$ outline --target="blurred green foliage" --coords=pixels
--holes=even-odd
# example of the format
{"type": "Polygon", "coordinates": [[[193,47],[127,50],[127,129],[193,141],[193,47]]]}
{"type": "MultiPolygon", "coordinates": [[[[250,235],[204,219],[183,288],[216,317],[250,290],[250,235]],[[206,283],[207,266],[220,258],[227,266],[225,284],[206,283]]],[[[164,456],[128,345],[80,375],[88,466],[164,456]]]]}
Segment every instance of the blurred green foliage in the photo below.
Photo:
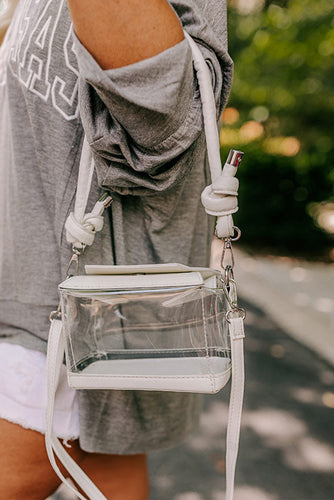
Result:
{"type": "Polygon", "coordinates": [[[235,76],[228,109],[223,115],[222,152],[224,159],[230,146],[245,150],[245,157],[238,173],[240,181],[240,211],[235,219],[243,231],[243,243],[266,251],[312,258],[329,258],[330,250],[334,245],[333,236],[318,226],[316,218],[310,208],[321,202],[333,201],[334,171],[334,142],[333,135],[334,103],[334,0],[293,0],[277,2],[263,2],[262,8],[243,14],[237,8],[239,1],[233,0],[229,12],[229,40],[230,52],[235,62],[235,76]]]}

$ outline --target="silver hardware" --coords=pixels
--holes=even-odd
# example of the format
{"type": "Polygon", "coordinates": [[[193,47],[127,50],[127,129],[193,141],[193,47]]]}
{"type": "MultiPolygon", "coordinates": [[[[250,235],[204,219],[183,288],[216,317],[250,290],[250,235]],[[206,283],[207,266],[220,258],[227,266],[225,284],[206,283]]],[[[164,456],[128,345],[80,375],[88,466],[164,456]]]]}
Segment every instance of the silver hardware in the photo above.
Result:
{"type": "MultiPolygon", "coordinates": [[[[240,229],[236,226],[232,226],[234,233],[233,236],[227,237],[232,241],[236,241],[240,239],[241,235],[242,234],[240,229]],[[234,236],[235,232],[236,234],[236,236],[234,236]]],[[[222,240],[226,239],[226,237],[219,237],[217,233],[217,229],[216,228],[214,235],[215,233],[216,238],[222,240]]]]}
{"type": "Polygon", "coordinates": [[[246,313],[245,309],[238,307],[237,298],[237,292],[236,283],[234,279],[230,279],[229,284],[229,288],[223,279],[220,279],[224,286],[222,287],[230,308],[226,313],[225,316],[227,322],[230,323],[230,317],[232,314],[236,317],[240,317],[244,320],[246,317],[246,313]]]}
{"type": "Polygon", "coordinates": [[[230,150],[227,157],[226,163],[235,167],[239,167],[243,157],[244,153],[244,152],[232,149],[230,149],[230,150]]]}
{"type": "Polygon", "coordinates": [[[230,279],[229,285],[229,289],[228,290],[227,285],[224,279],[220,278],[219,278],[221,282],[223,285],[222,289],[231,308],[232,309],[234,309],[238,307],[237,300],[237,292],[236,283],[234,279],[230,279]],[[233,300],[232,298],[232,294],[234,298],[233,300]]]}
{"type": "Polygon", "coordinates": [[[230,299],[229,301],[232,309],[238,308],[238,301],[237,303],[238,298],[237,291],[237,287],[236,283],[234,279],[230,279],[229,288],[229,295],[230,299]]]}
{"type": "MultiPolygon", "coordinates": [[[[74,275],[78,274],[79,261],[79,257],[83,252],[85,248],[85,244],[81,248],[75,247],[73,244],[72,249],[73,253],[69,262],[66,272],[66,279],[71,278],[69,277],[73,276],[70,271],[74,264],[75,268],[74,275]]],[[[53,320],[61,320],[62,318],[61,310],[61,306],[59,303],[57,310],[51,312],[49,316],[50,323],[53,320]]]]}
{"type": "Polygon", "coordinates": [[[231,238],[224,238],[223,241],[224,241],[223,250],[221,258],[221,266],[226,272],[226,269],[231,269],[233,272],[234,264],[235,264],[234,257],[232,249],[231,238]]]}
{"type": "MultiPolygon", "coordinates": [[[[73,244],[72,249],[73,253],[69,262],[68,265],[66,272],[66,279],[70,278],[71,276],[76,275],[78,274],[79,262],[79,256],[84,252],[85,246],[84,244],[81,248],[75,247],[73,244]],[[70,271],[73,266],[75,266],[74,274],[73,275],[70,271]]],[[[61,320],[62,318],[61,310],[61,306],[59,303],[57,310],[51,312],[49,316],[49,321],[56,320],[61,320]]]]}
{"type": "MultiPolygon", "coordinates": [[[[82,243],[80,247],[73,245],[72,248],[72,255],[67,267],[66,272],[66,279],[67,279],[74,275],[78,275],[79,265],[79,256],[85,251],[86,245],[82,243]],[[71,273],[71,269],[74,265],[74,273],[71,273]]],[[[114,199],[107,193],[105,193],[99,198],[99,202],[103,203],[104,207],[105,208],[109,207],[114,199]]],[[[57,310],[51,312],[49,316],[49,321],[56,320],[61,320],[62,316],[61,311],[61,306],[59,303],[57,310]]]]}
{"type": "Polygon", "coordinates": [[[53,311],[50,312],[49,318],[50,322],[53,320],[61,320],[62,317],[61,312],[61,307],[59,303],[57,310],[53,311]]]}
{"type": "Polygon", "coordinates": [[[228,265],[227,265],[224,270],[225,272],[225,282],[228,289],[230,288],[230,281],[234,279],[234,275],[232,266],[228,265]]]}
{"type": "Polygon", "coordinates": [[[79,257],[83,250],[82,248],[81,251],[75,247],[73,247],[73,254],[69,262],[66,272],[66,279],[67,279],[72,276],[78,274],[79,262],[79,257]],[[73,275],[70,271],[73,266],[75,267],[74,273],[73,275]]]}
{"type": "Polygon", "coordinates": [[[230,237],[231,241],[238,241],[240,239],[241,235],[241,231],[237,226],[233,226],[233,228],[236,234],[236,236],[230,237]]]}
{"type": "Polygon", "coordinates": [[[241,236],[241,231],[237,226],[232,226],[237,236],[225,238],[217,238],[223,240],[224,244],[223,246],[223,250],[221,258],[221,268],[224,270],[226,286],[229,288],[229,283],[231,279],[234,279],[234,275],[233,271],[235,262],[232,247],[232,241],[238,241],[241,236]],[[226,264],[226,260],[228,261],[226,264]]]}
{"type": "Polygon", "coordinates": [[[82,243],[81,245],[82,245],[81,247],[77,247],[74,245],[72,246],[72,250],[73,254],[75,254],[79,257],[84,251],[86,247],[86,245],[82,243]]]}
{"type": "Polygon", "coordinates": [[[98,201],[103,203],[105,208],[109,207],[112,203],[113,202],[113,198],[107,193],[104,193],[99,199],[98,201]]]}
{"type": "Polygon", "coordinates": [[[231,309],[228,311],[227,311],[225,316],[228,323],[230,323],[230,319],[229,318],[230,314],[238,314],[237,318],[238,317],[242,318],[244,320],[246,317],[246,312],[243,308],[239,308],[238,307],[231,309]]]}

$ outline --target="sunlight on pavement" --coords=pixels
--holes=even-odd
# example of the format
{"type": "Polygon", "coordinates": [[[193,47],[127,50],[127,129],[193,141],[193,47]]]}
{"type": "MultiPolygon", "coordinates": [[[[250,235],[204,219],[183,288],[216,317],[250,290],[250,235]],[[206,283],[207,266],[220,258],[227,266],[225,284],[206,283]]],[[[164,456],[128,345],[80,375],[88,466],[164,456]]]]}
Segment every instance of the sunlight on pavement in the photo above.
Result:
{"type": "Polygon", "coordinates": [[[250,428],[265,440],[267,446],[280,448],[303,436],[307,433],[307,428],[305,424],[302,420],[298,419],[287,412],[280,410],[269,408],[264,408],[256,411],[245,412],[243,419],[243,424],[250,428]]]}
{"type": "Polygon", "coordinates": [[[224,403],[219,401],[215,401],[210,407],[210,412],[204,412],[201,417],[201,429],[205,432],[215,437],[225,431],[228,414],[228,406],[224,403]]]}
{"type": "MultiPolygon", "coordinates": [[[[268,493],[258,488],[254,488],[249,486],[237,486],[235,489],[235,496],[236,500],[278,500],[279,498],[278,496],[268,493]]],[[[213,500],[224,500],[224,496],[213,497],[213,500]]]]}
{"type": "Polygon", "coordinates": [[[293,398],[297,401],[301,403],[308,404],[316,404],[320,406],[322,406],[323,402],[322,404],[321,394],[315,390],[309,388],[295,387],[290,390],[290,392],[293,398]]]}
{"type": "MultiPolygon", "coordinates": [[[[324,406],[328,408],[334,409],[334,393],[329,391],[322,393],[313,389],[307,388],[303,388],[297,387],[299,388],[292,388],[290,392],[293,398],[299,402],[306,404],[311,404],[320,406],[324,406]]],[[[333,416],[334,419],[334,413],[333,416]]]]}
{"type": "MultiPolygon", "coordinates": [[[[243,422],[263,439],[266,446],[281,450],[283,461],[290,467],[296,470],[306,471],[327,472],[334,472],[334,449],[333,447],[314,438],[309,435],[309,431],[305,423],[301,420],[284,411],[267,408],[256,411],[245,412],[243,422]]],[[[308,396],[312,396],[311,391],[308,396]]]]}
{"type": "Polygon", "coordinates": [[[323,443],[311,437],[305,437],[300,439],[296,443],[284,452],[285,462],[292,468],[296,470],[305,471],[330,472],[334,472],[334,451],[333,447],[323,443]]]}
{"type": "Polygon", "coordinates": [[[204,499],[204,497],[196,492],[187,492],[176,496],[175,498],[174,496],[174,500],[206,500],[208,499],[204,499]]]}
{"type": "Polygon", "coordinates": [[[308,276],[307,270],[305,268],[301,267],[295,267],[291,269],[289,273],[290,275],[290,279],[295,282],[302,282],[306,280],[308,276]]]}
{"type": "MultiPolygon", "coordinates": [[[[278,257],[266,255],[251,255],[239,248],[237,243],[234,248],[235,262],[236,260],[235,273],[239,296],[265,311],[265,315],[274,320],[278,326],[298,341],[307,346],[333,365],[334,361],[334,337],[332,333],[334,329],[334,296],[333,292],[334,264],[330,264],[310,262],[283,257],[278,257]]],[[[211,263],[212,267],[219,268],[222,245],[218,240],[214,240],[212,246],[212,254],[211,263]]],[[[255,314],[255,320],[251,317],[246,320],[249,325],[257,324],[261,329],[261,315],[255,314]]]]}
{"type": "Polygon", "coordinates": [[[270,354],[275,358],[281,358],[285,356],[286,350],[283,345],[277,344],[273,344],[270,348],[270,354]]]}
{"type": "Polygon", "coordinates": [[[325,406],[329,408],[333,408],[334,410],[334,393],[332,392],[325,392],[322,397],[322,401],[325,406]]]}
{"type": "Polygon", "coordinates": [[[155,477],[154,479],[155,485],[161,489],[162,490],[170,489],[173,483],[173,479],[170,475],[160,474],[160,475],[155,477]]]}
{"type": "Polygon", "coordinates": [[[257,260],[251,257],[246,257],[240,262],[240,266],[244,271],[249,272],[256,272],[258,268],[258,265],[257,260]]]}
{"type": "Polygon", "coordinates": [[[331,312],[334,308],[334,302],[332,299],[325,297],[321,297],[315,301],[315,308],[320,312],[327,313],[331,312]]]}
{"type": "Polygon", "coordinates": [[[226,431],[228,416],[228,406],[222,402],[214,402],[210,407],[209,411],[202,412],[200,426],[201,432],[200,432],[188,439],[187,443],[190,449],[198,451],[208,451],[214,449],[217,443],[217,439],[222,439],[222,437],[226,431]]]}

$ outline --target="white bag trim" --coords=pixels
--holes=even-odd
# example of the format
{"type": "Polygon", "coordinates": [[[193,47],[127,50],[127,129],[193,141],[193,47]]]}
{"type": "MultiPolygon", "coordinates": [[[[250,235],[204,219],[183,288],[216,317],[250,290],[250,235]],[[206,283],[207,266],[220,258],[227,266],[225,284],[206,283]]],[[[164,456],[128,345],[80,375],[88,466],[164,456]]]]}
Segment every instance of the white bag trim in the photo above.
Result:
{"type": "MultiPolygon", "coordinates": [[[[224,238],[233,236],[234,232],[232,214],[237,211],[237,198],[238,180],[233,178],[237,170],[235,165],[225,164],[223,170],[221,166],[219,136],[217,126],[215,101],[212,88],[211,74],[199,49],[189,35],[185,31],[185,36],[192,49],[194,66],[196,70],[199,83],[212,184],[202,192],[202,202],[207,212],[218,216],[216,231],[217,237],[224,238]]],[[[47,400],[45,441],[49,460],[58,477],[82,500],[107,500],[105,497],[63,447],[54,433],[53,426],[54,403],[60,370],[64,357],[64,339],[61,319],[52,319],[49,334],[47,360],[47,400]],[[64,476],[57,465],[55,455],[63,464],[70,475],[88,497],[83,496],[64,476]]],[[[226,500],[233,500],[235,469],[239,444],[240,426],[244,388],[244,361],[243,346],[244,330],[243,317],[232,317],[229,322],[231,344],[232,378],[226,444],[226,500]]],[[[96,231],[102,230],[103,224],[102,214],[105,206],[100,200],[89,215],[85,213],[94,167],[91,150],[85,137],[80,161],[78,182],[74,212],[70,214],[65,224],[68,241],[79,249],[92,244],[96,231]]]]}

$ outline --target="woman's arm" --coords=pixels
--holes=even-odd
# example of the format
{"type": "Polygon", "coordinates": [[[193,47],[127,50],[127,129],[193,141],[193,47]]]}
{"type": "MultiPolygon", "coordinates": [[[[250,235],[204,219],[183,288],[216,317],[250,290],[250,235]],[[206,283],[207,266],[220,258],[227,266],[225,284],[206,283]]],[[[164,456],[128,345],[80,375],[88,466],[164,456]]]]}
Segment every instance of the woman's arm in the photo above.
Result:
{"type": "MultiPolygon", "coordinates": [[[[175,11],[185,29],[197,41],[211,71],[218,112],[226,102],[231,82],[232,62],[226,50],[226,9],[225,0],[210,1],[210,9],[205,8],[206,3],[192,0],[168,0],[174,9],[158,21],[165,24],[156,31],[152,13],[145,10],[156,6],[169,8],[167,0],[122,0],[123,4],[118,6],[119,12],[126,6],[143,6],[139,16],[146,14],[149,20],[147,25],[141,25],[142,33],[133,28],[125,35],[127,28],[136,23],[132,16],[138,17],[138,12],[130,11],[132,22],[126,18],[126,26],[115,27],[121,48],[130,43],[144,46],[145,52],[139,54],[142,59],[132,65],[133,55],[127,48],[124,55],[132,59],[118,61],[119,66],[115,68],[115,59],[119,56],[109,39],[112,68],[106,71],[99,65],[93,50],[84,40],[76,27],[77,34],[86,47],[74,36],[75,50],[79,67],[79,96],[80,114],[85,133],[93,152],[99,185],[121,195],[141,196],[172,191],[187,175],[203,151],[203,129],[201,104],[196,77],[193,71],[192,54],[188,42],[184,39],[178,43],[178,37],[169,38],[173,30],[166,28],[166,17],[179,30],[179,20],[173,16],[175,11]],[[155,44],[158,39],[163,41],[157,54],[150,58],[151,42],[155,44]],[[161,39],[154,34],[160,30],[161,39]]],[[[70,5],[76,3],[78,15],[86,15],[85,23],[90,25],[89,14],[87,6],[89,0],[68,0],[70,5]]],[[[98,5],[107,4],[107,0],[90,0],[90,4],[98,5]]],[[[116,35],[108,28],[103,40],[116,35]]],[[[89,38],[91,29],[84,28],[89,38]]],[[[112,6],[117,0],[108,0],[112,6]]],[[[184,38],[181,30],[180,39],[184,38]]]]}
{"type": "Polygon", "coordinates": [[[173,46],[183,40],[183,31],[179,20],[167,0],[68,0],[75,31],[78,38],[103,69],[110,69],[125,66],[152,57],[173,46]]]}

